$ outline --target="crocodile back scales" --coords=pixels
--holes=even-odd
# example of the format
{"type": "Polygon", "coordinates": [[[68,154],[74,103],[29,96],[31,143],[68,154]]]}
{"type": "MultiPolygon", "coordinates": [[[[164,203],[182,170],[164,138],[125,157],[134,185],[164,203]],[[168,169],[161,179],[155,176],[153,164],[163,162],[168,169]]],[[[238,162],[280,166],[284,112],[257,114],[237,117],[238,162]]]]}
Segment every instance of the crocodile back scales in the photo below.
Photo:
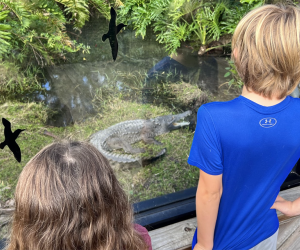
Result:
{"type": "MultiPolygon", "coordinates": [[[[98,131],[90,137],[90,141],[105,157],[114,161],[126,163],[130,162],[134,162],[140,160],[140,158],[127,154],[121,154],[113,153],[111,148],[108,144],[108,139],[118,138],[125,141],[130,144],[134,144],[142,139],[142,134],[147,137],[155,138],[155,136],[163,134],[169,132],[168,125],[173,123],[184,118],[192,113],[191,111],[187,111],[180,114],[174,115],[158,116],[160,117],[152,118],[147,120],[141,119],[127,121],[121,122],[110,127],[106,129],[98,131]]],[[[182,126],[173,126],[173,129],[181,127],[182,126]]],[[[161,154],[165,153],[165,150],[161,150],[161,154]]]]}
{"type": "Polygon", "coordinates": [[[144,125],[145,120],[141,119],[137,119],[139,120],[134,120],[121,122],[110,127],[104,130],[101,130],[91,136],[91,140],[90,141],[105,157],[114,161],[126,163],[130,162],[134,162],[139,160],[139,158],[128,154],[120,154],[112,153],[110,148],[107,144],[107,140],[112,137],[118,137],[126,140],[131,144],[135,143],[141,139],[140,133],[144,125]]]}

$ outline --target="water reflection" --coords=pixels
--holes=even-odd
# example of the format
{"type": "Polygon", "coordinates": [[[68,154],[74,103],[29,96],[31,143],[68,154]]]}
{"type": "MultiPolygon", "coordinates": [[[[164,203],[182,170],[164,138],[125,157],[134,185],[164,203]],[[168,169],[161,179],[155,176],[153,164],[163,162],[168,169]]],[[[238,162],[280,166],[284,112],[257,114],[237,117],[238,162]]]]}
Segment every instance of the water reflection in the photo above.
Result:
{"type": "Polygon", "coordinates": [[[218,63],[215,57],[211,56],[199,56],[191,53],[191,51],[186,49],[181,49],[177,51],[178,55],[171,55],[165,57],[151,68],[147,73],[144,84],[143,93],[143,103],[153,103],[155,96],[153,95],[156,85],[168,82],[174,83],[182,81],[197,85],[201,90],[205,90],[209,92],[214,95],[218,95],[218,63]]]}
{"type": "Polygon", "coordinates": [[[49,84],[48,80],[46,83],[41,86],[43,87],[47,90],[50,90],[51,89],[49,85],[49,84]]]}
{"type": "Polygon", "coordinates": [[[166,56],[151,68],[146,67],[150,64],[143,65],[137,68],[134,61],[130,62],[127,58],[120,62],[115,66],[112,64],[108,65],[103,62],[91,62],[68,64],[46,67],[46,82],[42,85],[46,90],[43,92],[38,92],[31,94],[29,98],[36,101],[43,101],[52,108],[57,110],[63,118],[58,118],[59,115],[53,120],[47,123],[54,126],[65,126],[71,123],[85,120],[89,116],[96,115],[92,102],[95,92],[108,85],[113,83],[117,91],[121,92],[128,90],[126,77],[133,72],[133,68],[142,72],[147,72],[147,76],[141,82],[142,103],[153,103],[153,97],[152,93],[153,87],[166,82],[178,83],[181,80],[196,86],[210,95],[215,97],[215,100],[230,100],[239,94],[226,92],[227,87],[220,89],[218,86],[227,80],[223,77],[226,72],[224,68],[228,66],[225,58],[210,57],[201,57],[192,54],[187,50],[177,57],[173,56],[166,56]]]}
{"type": "Polygon", "coordinates": [[[91,54],[76,53],[68,56],[71,63],[48,67],[45,70],[46,81],[41,85],[46,89],[26,96],[27,100],[36,101],[43,101],[52,108],[58,110],[59,115],[47,123],[54,126],[65,126],[71,123],[83,121],[88,117],[96,114],[92,102],[95,93],[107,87],[113,87],[115,91],[125,92],[131,95],[131,100],[137,102],[151,103],[153,98],[151,94],[151,88],[165,82],[177,83],[181,80],[193,86],[197,86],[211,97],[209,101],[226,101],[238,96],[239,92],[227,91],[228,86],[218,87],[227,80],[224,76],[228,65],[224,57],[205,56],[201,57],[187,48],[180,48],[177,55],[167,55],[163,46],[155,41],[156,37],[152,30],[147,30],[147,36],[143,39],[135,36],[135,32],[127,29],[118,34],[119,50],[116,62],[111,59],[111,49],[109,43],[101,43],[101,37],[106,32],[108,23],[103,19],[93,19],[84,27],[78,41],[91,46],[91,54]],[[137,75],[142,76],[137,79],[137,75]]]}

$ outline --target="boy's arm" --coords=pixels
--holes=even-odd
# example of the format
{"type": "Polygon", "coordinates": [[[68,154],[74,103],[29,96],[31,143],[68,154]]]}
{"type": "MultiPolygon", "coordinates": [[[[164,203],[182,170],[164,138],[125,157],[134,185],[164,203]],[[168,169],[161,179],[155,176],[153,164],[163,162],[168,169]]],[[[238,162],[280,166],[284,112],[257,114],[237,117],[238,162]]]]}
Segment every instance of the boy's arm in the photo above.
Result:
{"type": "Polygon", "coordinates": [[[300,215],[300,196],[299,198],[292,202],[292,214],[293,214],[292,216],[300,215]]]}
{"type": "Polygon", "coordinates": [[[200,170],[200,174],[196,197],[196,204],[197,226],[197,246],[198,244],[205,249],[212,249],[213,247],[214,231],[218,213],[220,200],[222,195],[222,175],[210,175],[200,170]]]}
{"type": "Polygon", "coordinates": [[[293,216],[300,215],[300,197],[294,201],[290,201],[286,200],[285,199],[278,195],[276,199],[276,200],[271,208],[272,209],[276,209],[288,216],[293,216]]]}

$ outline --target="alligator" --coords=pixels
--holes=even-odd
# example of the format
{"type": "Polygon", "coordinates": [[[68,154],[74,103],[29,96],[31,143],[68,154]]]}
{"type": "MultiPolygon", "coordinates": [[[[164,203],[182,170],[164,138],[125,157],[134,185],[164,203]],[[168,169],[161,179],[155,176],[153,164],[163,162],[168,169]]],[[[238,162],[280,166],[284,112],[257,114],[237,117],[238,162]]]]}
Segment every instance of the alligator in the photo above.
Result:
{"type": "MultiPolygon", "coordinates": [[[[105,157],[111,160],[119,162],[126,163],[141,161],[141,158],[129,154],[136,154],[145,152],[144,148],[134,148],[130,145],[142,140],[146,143],[150,143],[158,145],[162,145],[162,143],[154,139],[154,137],[167,133],[171,131],[190,124],[190,123],[185,121],[179,122],[179,121],[192,114],[192,111],[187,111],[183,113],[175,115],[167,115],[145,120],[143,119],[133,120],[121,122],[103,130],[101,130],[94,134],[90,138],[90,143],[96,147],[105,157]],[[115,149],[122,149],[128,154],[119,154],[112,152],[115,149]]],[[[165,148],[155,157],[157,157],[165,153],[165,148]]]]}

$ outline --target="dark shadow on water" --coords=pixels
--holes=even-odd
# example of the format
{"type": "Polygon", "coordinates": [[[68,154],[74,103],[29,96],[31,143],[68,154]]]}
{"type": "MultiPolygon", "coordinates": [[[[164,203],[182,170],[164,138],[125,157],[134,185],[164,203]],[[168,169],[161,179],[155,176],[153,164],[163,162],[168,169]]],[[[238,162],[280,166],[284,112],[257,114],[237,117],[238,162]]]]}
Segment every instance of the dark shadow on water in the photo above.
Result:
{"type": "Polygon", "coordinates": [[[171,56],[166,56],[147,72],[147,75],[144,81],[143,96],[143,103],[153,103],[155,98],[154,91],[157,85],[167,83],[178,83],[182,81],[191,83],[193,85],[197,85],[201,90],[205,90],[209,92],[214,95],[218,95],[218,63],[214,56],[200,56],[194,55],[188,51],[181,51],[177,56],[169,57],[171,56]]]}

